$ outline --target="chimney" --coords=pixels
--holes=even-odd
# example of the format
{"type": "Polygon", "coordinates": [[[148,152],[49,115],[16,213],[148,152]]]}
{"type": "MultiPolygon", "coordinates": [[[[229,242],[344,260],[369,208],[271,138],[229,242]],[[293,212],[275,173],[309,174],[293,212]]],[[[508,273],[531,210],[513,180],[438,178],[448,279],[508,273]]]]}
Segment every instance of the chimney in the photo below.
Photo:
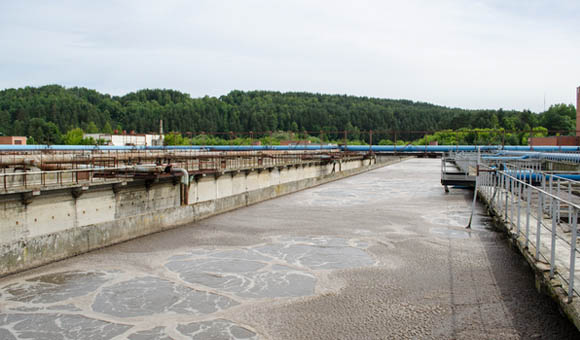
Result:
{"type": "Polygon", "coordinates": [[[580,86],[578,87],[577,88],[577,101],[576,108],[577,112],[576,117],[576,136],[579,137],[580,137],[580,86]]]}

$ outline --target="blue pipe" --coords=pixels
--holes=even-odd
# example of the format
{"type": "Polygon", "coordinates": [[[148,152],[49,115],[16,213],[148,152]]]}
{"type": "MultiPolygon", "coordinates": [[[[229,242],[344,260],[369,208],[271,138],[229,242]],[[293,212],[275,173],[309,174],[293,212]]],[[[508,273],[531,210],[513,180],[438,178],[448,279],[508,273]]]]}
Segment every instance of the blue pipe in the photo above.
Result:
{"type": "Polygon", "coordinates": [[[527,156],[511,156],[513,157],[507,156],[483,156],[480,158],[487,160],[499,160],[503,161],[518,160],[524,160],[529,158],[529,156],[525,155],[527,156]]]}
{"type": "Polygon", "coordinates": [[[518,179],[524,181],[529,181],[531,176],[532,181],[535,182],[541,182],[541,181],[544,176],[544,174],[533,172],[528,170],[518,171],[510,170],[508,170],[503,172],[518,179]]]}
{"type": "Polygon", "coordinates": [[[97,150],[101,150],[105,151],[110,150],[126,151],[141,150],[198,150],[221,151],[248,151],[271,150],[337,150],[339,146],[327,145],[320,146],[312,145],[301,145],[281,146],[277,145],[271,146],[229,146],[225,145],[215,146],[133,146],[98,146],[76,145],[0,145],[0,151],[33,151],[46,150],[65,151],[84,150],[88,151],[97,150]]]}
{"type": "MultiPolygon", "coordinates": [[[[559,153],[564,152],[580,152],[580,146],[575,146],[504,146],[504,147],[493,145],[483,145],[479,146],[475,145],[433,145],[421,146],[417,145],[397,146],[392,145],[386,146],[376,146],[372,145],[372,150],[378,152],[440,152],[463,151],[474,152],[478,150],[485,151],[503,150],[508,151],[535,152],[555,152],[559,153]]],[[[347,151],[369,151],[370,149],[369,145],[359,146],[350,146],[346,146],[347,151]]]]}
{"type": "Polygon", "coordinates": [[[548,181],[551,177],[556,181],[557,177],[576,181],[580,181],[580,174],[549,174],[539,173],[528,170],[517,171],[513,170],[506,170],[505,173],[516,178],[520,180],[529,181],[531,176],[533,182],[539,182],[545,177],[548,181]]]}
{"type": "MultiPolygon", "coordinates": [[[[564,178],[570,180],[576,181],[580,181],[580,174],[555,174],[551,175],[548,175],[545,177],[549,178],[553,176],[557,176],[557,177],[564,178]]],[[[554,177],[554,179],[558,179],[555,177],[554,177]]]]}
{"type": "Polygon", "coordinates": [[[574,153],[568,153],[560,152],[562,153],[546,152],[533,152],[511,151],[505,151],[501,154],[509,156],[528,156],[531,158],[543,160],[564,161],[571,162],[580,163],[580,154],[574,153]]]}
{"type": "MultiPolygon", "coordinates": [[[[237,146],[222,145],[212,146],[103,146],[69,145],[0,145],[0,151],[22,151],[55,150],[69,151],[76,150],[118,150],[122,151],[141,150],[199,150],[222,151],[248,151],[271,150],[335,150],[339,149],[349,151],[367,152],[371,150],[371,146],[365,145],[349,145],[340,147],[331,145],[325,145],[321,146],[313,145],[270,146],[266,145],[254,146],[247,145],[237,146]]],[[[484,145],[480,146],[472,145],[429,145],[425,146],[415,145],[398,146],[392,145],[385,146],[381,145],[372,145],[372,151],[379,152],[457,152],[461,151],[468,152],[474,152],[478,150],[485,151],[496,151],[508,154],[512,152],[539,154],[543,153],[547,159],[553,159],[549,157],[563,158],[565,154],[572,161],[580,160],[580,155],[568,154],[564,152],[580,152],[580,146],[507,146],[503,147],[495,145],[484,145]],[[545,154],[549,152],[556,154],[551,155],[545,154]]]]}
{"type": "MultiPolygon", "coordinates": [[[[462,145],[430,145],[426,146],[412,145],[400,146],[390,145],[386,146],[380,145],[376,146],[372,145],[372,151],[377,152],[440,152],[463,151],[473,152],[479,150],[483,151],[498,150],[502,147],[499,146],[484,146],[462,145]]],[[[348,145],[342,148],[347,151],[370,151],[371,147],[367,145],[348,145]]]]}

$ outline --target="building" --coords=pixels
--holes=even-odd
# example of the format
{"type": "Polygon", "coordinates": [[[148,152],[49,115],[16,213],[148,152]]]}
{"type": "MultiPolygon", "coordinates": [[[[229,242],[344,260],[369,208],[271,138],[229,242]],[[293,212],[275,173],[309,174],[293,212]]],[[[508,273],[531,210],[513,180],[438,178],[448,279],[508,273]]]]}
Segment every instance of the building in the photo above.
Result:
{"type": "Polygon", "coordinates": [[[575,136],[565,136],[543,137],[536,137],[528,138],[528,144],[532,146],[538,146],[542,145],[551,146],[575,146],[580,145],[580,87],[577,87],[577,103],[576,108],[577,112],[576,117],[576,131],[575,136]]]}
{"type": "Polygon", "coordinates": [[[87,138],[92,138],[96,141],[100,140],[104,141],[106,145],[117,146],[163,146],[164,136],[159,134],[111,134],[93,133],[91,134],[85,134],[84,137],[87,138]]]}
{"type": "Polygon", "coordinates": [[[578,145],[579,137],[573,136],[554,136],[552,137],[538,137],[528,138],[528,145],[535,146],[574,146],[578,145]]]}
{"type": "Polygon", "coordinates": [[[0,144],[5,145],[26,145],[27,143],[27,137],[19,136],[0,136],[0,144]]]}
{"type": "Polygon", "coordinates": [[[280,140],[280,145],[287,146],[304,145],[308,145],[312,144],[311,141],[307,140],[282,140],[281,142],[280,140]]]}

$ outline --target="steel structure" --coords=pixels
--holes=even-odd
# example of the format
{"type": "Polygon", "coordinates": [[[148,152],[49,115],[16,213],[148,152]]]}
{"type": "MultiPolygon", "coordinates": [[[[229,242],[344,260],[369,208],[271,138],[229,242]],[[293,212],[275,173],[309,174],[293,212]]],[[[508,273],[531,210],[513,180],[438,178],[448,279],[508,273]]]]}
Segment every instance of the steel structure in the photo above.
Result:
{"type": "Polygon", "coordinates": [[[222,174],[226,172],[315,164],[331,164],[341,166],[341,161],[366,158],[371,155],[365,154],[342,152],[335,150],[286,151],[227,151],[220,152],[193,150],[148,150],[62,150],[49,152],[37,150],[26,152],[0,152],[0,193],[12,193],[114,183],[137,179],[153,181],[168,177],[187,177],[186,185],[192,177],[213,174],[222,174]]]}

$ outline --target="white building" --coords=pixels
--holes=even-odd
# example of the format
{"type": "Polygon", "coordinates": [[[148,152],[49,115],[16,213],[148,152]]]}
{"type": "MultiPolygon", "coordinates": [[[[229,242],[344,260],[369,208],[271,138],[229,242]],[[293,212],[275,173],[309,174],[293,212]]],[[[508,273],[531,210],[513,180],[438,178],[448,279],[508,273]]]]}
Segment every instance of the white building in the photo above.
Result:
{"type": "Polygon", "coordinates": [[[84,137],[87,138],[92,137],[95,141],[100,140],[104,140],[106,145],[117,146],[163,146],[164,137],[163,135],[155,134],[112,134],[92,133],[90,134],[84,134],[84,137]]]}

